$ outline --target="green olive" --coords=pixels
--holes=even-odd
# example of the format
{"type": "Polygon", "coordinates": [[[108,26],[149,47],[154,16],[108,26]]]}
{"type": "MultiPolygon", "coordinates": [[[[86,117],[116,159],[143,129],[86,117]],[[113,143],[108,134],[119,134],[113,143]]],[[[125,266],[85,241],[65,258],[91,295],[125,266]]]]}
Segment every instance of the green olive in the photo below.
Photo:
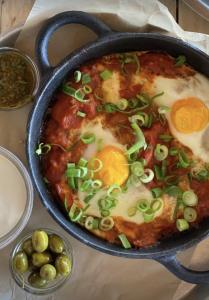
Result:
{"type": "Polygon", "coordinates": [[[50,281],[54,280],[56,276],[56,270],[54,266],[50,264],[45,264],[45,265],[41,267],[40,272],[40,274],[41,278],[46,279],[44,280],[50,281]]]}
{"type": "Polygon", "coordinates": [[[52,257],[50,253],[46,251],[42,253],[33,253],[32,256],[32,262],[33,266],[38,267],[40,267],[44,265],[45,264],[52,262],[52,257]]]}
{"type": "Polygon", "coordinates": [[[13,265],[17,272],[22,273],[26,272],[28,269],[28,259],[26,254],[22,251],[19,252],[18,251],[13,259],[13,265]]]}
{"type": "Polygon", "coordinates": [[[51,251],[58,254],[62,253],[64,249],[64,245],[63,240],[57,235],[53,234],[49,236],[49,247],[51,251]]]}
{"type": "Polygon", "coordinates": [[[40,253],[46,250],[48,246],[48,236],[46,232],[41,230],[37,230],[33,232],[32,237],[32,244],[35,251],[40,253]]]}
{"type": "Polygon", "coordinates": [[[72,264],[71,265],[71,260],[65,255],[60,255],[56,258],[55,265],[57,272],[61,275],[66,276],[70,273],[72,264]]]}
{"type": "Polygon", "coordinates": [[[22,246],[23,251],[29,256],[31,256],[34,251],[32,244],[32,239],[28,239],[25,241],[24,242],[22,246]]]}
{"type": "Polygon", "coordinates": [[[47,282],[44,278],[41,278],[38,272],[34,272],[30,274],[28,278],[28,282],[34,287],[39,288],[44,288],[42,287],[46,286],[47,282]]]}

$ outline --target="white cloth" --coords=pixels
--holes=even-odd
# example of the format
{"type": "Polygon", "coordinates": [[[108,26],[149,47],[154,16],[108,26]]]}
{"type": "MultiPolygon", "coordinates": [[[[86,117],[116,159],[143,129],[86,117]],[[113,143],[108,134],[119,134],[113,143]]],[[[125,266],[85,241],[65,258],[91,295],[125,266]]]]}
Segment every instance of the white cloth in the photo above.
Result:
{"type": "MultiPolygon", "coordinates": [[[[207,288],[202,288],[182,282],[157,262],[149,260],[134,260],[110,256],[94,250],[79,242],[63,231],[61,227],[51,218],[36,196],[32,216],[24,232],[39,227],[46,227],[55,228],[66,234],[73,246],[75,262],[73,276],[62,289],[44,299],[105,300],[154,300],[179,300],[188,295],[187,299],[209,299],[207,288]]],[[[107,0],[103,1],[97,0],[53,0],[49,1],[43,0],[36,0],[32,10],[16,43],[17,47],[34,57],[34,45],[36,35],[43,21],[56,13],[68,10],[80,10],[95,14],[112,28],[116,30],[145,32],[158,31],[171,35],[176,36],[197,46],[209,54],[209,36],[203,34],[186,32],[179,27],[165,6],[155,0],[107,0]]],[[[0,144],[17,154],[25,163],[24,142],[26,134],[26,125],[28,113],[31,107],[30,105],[19,110],[10,112],[0,112],[0,124],[2,129],[0,133],[0,144]]],[[[57,64],[66,54],[96,37],[90,30],[78,25],[67,25],[55,33],[50,43],[49,51],[51,63],[57,64]]],[[[0,300],[13,299],[17,300],[32,299],[38,299],[38,297],[28,295],[19,288],[15,287],[11,281],[8,266],[8,257],[12,244],[0,252],[0,300]]],[[[183,252],[179,256],[185,265],[203,266],[209,269],[209,256],[208,252],[209,240],[205,240],[196,247],[183,252]]]]}

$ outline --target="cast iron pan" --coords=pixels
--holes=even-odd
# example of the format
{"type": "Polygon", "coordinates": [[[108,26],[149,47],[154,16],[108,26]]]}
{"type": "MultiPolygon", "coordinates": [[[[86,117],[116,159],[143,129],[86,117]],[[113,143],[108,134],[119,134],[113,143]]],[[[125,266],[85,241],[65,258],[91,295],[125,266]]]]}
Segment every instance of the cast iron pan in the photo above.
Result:
{"type": "Polygon", "coordinates": [[[39,90],[36,101],[32,110],[28,123],[27,150],[27,155],[31,173],[33,180],[42,202],[54,219],[68,232],[73,236],[82,242],[98,250],[110,254],[130,258],[154,259],[162,264],[177,276],[183,280],[193,283],[209,283],[209,271],[200,272],[188,269],[181,265],[176,258],[176,252],[189,248],[208,236],[209,228],[209,220],[204,221],[199,229],[189,231],[162,241],[155,246],[143,249],[133,249],[127,250],[98,238],[68,220],[61,211],[59,207],[53,199],[46,187],[41,174],[39,160],[35,152],[38,143],[45,114],[56,90],[69,72],[72,72],[87,61],[101,56],[106,54],[138,50],[160,50],[165,51],[174,56],[181,54],[185,55],[189,64],[202,73],[209,77],[209,57],[198,49],[178,39],[157,34],[143,33],[135,33],[113,32],[109,27],[93,16],[83,12],[75,11],[70,11],[56,15],[48,20],[39,33],[36,43],[36,54],[39,66],[43,76],[42,81],[42,85],[39,90]],[[90,43],[67,56],[60,64],[55,67],[51,66],[48,59],[48,43],[52,33],[62,26],[70,23],[84,24],[98,35],[98,39],[94,42],[90,43]]]}

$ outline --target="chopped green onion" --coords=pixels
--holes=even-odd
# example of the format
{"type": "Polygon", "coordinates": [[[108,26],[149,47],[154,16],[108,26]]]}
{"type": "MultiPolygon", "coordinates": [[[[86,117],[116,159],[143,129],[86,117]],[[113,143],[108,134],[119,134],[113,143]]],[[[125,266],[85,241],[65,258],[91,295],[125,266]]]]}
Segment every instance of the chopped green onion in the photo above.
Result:
{"type": "Polygon", "coordinates": [[[164,191],[164,193],[168,194],[170,196],[174,197],[178,199],[182,197],[182,191],[178,186],[172,185],[173,186],[166,187],[164,191]]]}
{"type": "Polygon", "coordinates": [[[176,225],[177,229],[181,232],[189,229],[189,223],[184,219],[177,219],[176,221],[176,225]]]}
{"type": "Polygon", "coordinates": [[[89,144],[94,143],[96,139],[95,134],[87,132],[83,134],[82,134],[80,138],[84,144],[89,144]]]}
{"type": "Polygon", "coordinates": [[[75,177],[80,178],[81,176],[81,170],[80,169],[72,168],[68,168],[66,172],[66,176],[69,177],[75,177]]]}
{"type": "Polygon", "coordinates": [[[102,184],[102,181],[100,180],[96,180],[92,181],[92,188],[97,190],[101,188],[102,184]]]}
{"type": "Polygon", "coordinates": [[[110,215],[110,211],[106,209],[102,209],[101,212],[101,216],[104,217],[108,217],[110,215]]]}
{"type": "Polygon", "coordinates": [[[92,230],[93,228],[93,222],[94,218],[92,216],[88,216],[85,221],[85,228],[89,230],[92,230]]]}
{"type": "Polygon", "coordinates": [[[137,175],[132,174],[129,178],[127,182],[127,186],[130,184],[135,185],[133,186],[138,187],[142,185],[140,178],[141,177],[135,176],[137,175]]]}
{"type": "Polygon", "coordinates": [[[159,166],[158,165],[154,165],[154,170],[156,179],[159,181],[161,181],[163,178],[161,170],[159,166]]]}
{"type": "Polygon", "coordinates": [[[125,234],[121,233],[123,234],[119,234],[118,237],[120,240],[124,248],[127,249],[131,248],[131,245],[127,238],[125,234]]]}
{"type": "Polygon", "coordinates": [[[35,152],[37,155],[47,154],[51,149],[51,145],[49,144],[40,143],[38,146],[38,147],[35,152]]]}
{"type": "Polygon", "coordinates": [[[81,217],[83,213],[81,208],[79,208],[74,202],[71,207],[69,212],[69,216],[72,222],[76,222],[79,221],[79,220],[81,217]]]}
{"type": "Polygon", "coordinates": [[[168,155],[168,150],[167,146],[159,144],[158,143],[155,149],[154,154],[155,158],[159,161],[162,161],[166,159],[168,155]]]}
{"type": "Polygon", "coordinates": [[[107,191],[107,195],[110,197],[115,195],[121,192],[121,187],[117,184],[112,184],[107,191]]]}
{"type": "Polygon", "coordinates": [[[178,182],[178,177],[175,175],[168,175],[170,176],[166,176],[164,180],[167,185],[176,185],[178,182]]]}
{"type": "Polygon", "coordinates": [[[162,106],[158,108],[158,113],[161,114],[165,114],[171,109],[167,106],[162,106]]]}
{"type": "Polygon", "coordinates": [[[66,196],[64,200],[64,205],[66,212],[68,212],[68,208],[67,199],[66,196]]]}
{"type": "Polygon", "coordinates": [[[131,153],[130,155],[126,155],[128,156],[128,161],[131,163],[137,160],[138,156],[138,153],[137,152],[133,152],[135,153],[131,153]]]}
{"type": "Polygon", "coordinates": [[[88,163],[88,161],[86,159],[82,158],[81,157],[78,163],[78,166],[81,167],[86,167],[88,163]]]}
{"type": "Polygon", "coordinates": [[[183,66],[181,65],[185,64],[186,60],[186,57],[183,55],[179,55],[176,59],[176,61],[175,66],[178,67],[183,66]]]}
{"type": "Polygon", "coordinates": [[[151,205],[151,208],[154,213],[161,209],[161,207],[162,207],[164,203],[162,199],[161,198],[157,198],[159,199],[154,200],[151,205]]]}
{"type": "Polygon", "coordinates": [[[114,221],[112,217],[107,216],[107,217],[102,218],[99,224],[99,228],[103,231],[108,231],[112,229],[114,225],[114,221]]]}
{"type": "Polygon", "coordinates": [[[77,116],[79,116],[83,118],[86,116],[86,113],[79,111],[77,111],[77,116]]]}
{"type": "Polygon", "coordinates": [[[167,167],[167,162],[168,161],[164,160],[163,159],[161,167],[161,171],[162,179],[164,179],[166,175],[167,167]]]}
{"type": "Polygon", "coordinates": [[[131,217],[135,215],[137,211],[137,208],[135,207],[130,207],[128,210],[128,216],[131,217]]]}
{"type": "Polygon", "coordinates": [[[149,123],[149,117],[147,113],[142,112],[138,112],[137,114],[130,117],[129,120],[129,121],[133,123],[133,122],[137,122],[135,123],[139,122],[139,125],[142,126],[147,127],[147,126],[149,123]]]}
{"type": "Polygon", "coordinates": [[[157,187],[155,189],[154,187],[151,191],[154,198],[157,198],[162,196],[163,192],[161,188],[157,187]]]}
{"type": "Polygon", "coordinates": [[[140,108],[143,109],[147,108],[150,104],[151,99],[150,98],[147,94],[137,94],[136,96],[137,98],[141,103],[142,104],[140,108]]]}
{"type": "Polygon", "coordinates": [[[86,177],[86,176],[88,173],[88,168],[86,167],[80,167],[81,175],[80,173],[80,178],[82,178],[86,177]]]}
{"type": "Polygon", "coordinates": [[[164,93],[164,91],[163,91],[161,92],[160,92],[157,94],[153,96],[152,97],[151,99],[152,101],[158,97],[162,96],[164,93]]]}
{"type": "Polygon", "coordinates": [[[102,80],[106,80],[112,77],[112,71],[107,69],[106,69],[100,73],[100,76],[102,80]]]}
{"type": "Polygon", "coordinates": [[[138,102],[139,102],[137,98],[131,98],[130,100],[129,98],[128,106],[131,108],[136,108],[138,104],[138,102]]]}
{"type": "Polygon", "coordinates": [[[68,180],[68,184],[71,189],[76,190],[77,190],[77,186],[78,186],[77,182],[77,178],[73,177],[69,177],[68,180]]]}
{"type": "Polygon", "coordinates": [[[65,84],[64,86],[63,84],[62,90],[65,94],[69,95],[76,99],[78,101],[84,103],[85,103],[89,101],[84,99],[85,94],[82,91],[82,89],[79,89],[77,90],[65,84]]]}
{"type": "Polygon", "coordinates": [[[196,194],[191,190],[187,191],[185,191],[182,196],[183,203],[187,206],[196,206],[198,202],[198,198],[196,194]]]}
{"type": "Polygon", "coordinates": [[[78,70],[74,72],[74,78],[76,83],[77,83],[81,80],[82,74],[79,70],[78,70]]]}
{"type": "Polygon", "coordinates": [[[194,167],[191,171],[191,176],[199,181],[204,181],[209,179],[209,171],[204,167],[198,168],[200,167],[194,167]]]}
{"type": "Polygon", "coordinates": [[[174,138],[170,135],[166,134],[162,134],[158,137],[165,142],[169,142],[174,138]]]}
{"type": "Polygon", "coordinates": [[[92,92],[92,90],[91,86],[87,85],[84,85],[83,88],[84,93],[87,94],[88,94],[92,92]]]}
{"type": "Polygon", "coordinates": [[[104,107],[105,112],[109,113],[113,113],[113,112],[117,111],[117,108],[114,104],[110,103],[106,103],[105,102],[104,107]]]}
{"type": "Polygon", "coordinates": [[[94,172],[97,172],[101,170],[103,166],[103,162],[99,159],[98,158],[94,158],[90,160],[89,163],[89,169],[94,172]],[[96,167],[95,165],[96,163],[96,167]]]}
{"type": "Polygon", "coordinates": [[[184,218],[187,222],[191,223],[189,222],[194,222],[197,218],[197,213],[195,209],[190,207],[186,207],[184,210],[184,218]]]}
{"type": "Polygon", "coordinates": [[[92,198],[93,198],[95,194],[93,193],[92,193],[88,195],[84,198],[84,202],[86,203],[89,203],[92,198]]]}
{"type": "Polygon", "coordinates": [[[128,100],[124,98],[122,98],[118,101],[117,106],[118,108],[123,111],[124,110],[128,107],[128,100]]]}
{"type": "Polygon", "coordinates": [[[180,151],[178,154],[179,161],[178,166],[184,168],[188,168],[190,165],[190,163],[186,154],[184,153],[186,152],[180,151]]]}
{"type": "Polygon", "coordinates": [[[92,186],[92,180],[90,179],[83,181],[79,188],[80,191],[83,192],[91,190],[92,186]]]}
{"type": "Polygon", "coordinates": [[[91,78],[89,74],[85,73],[83,73],[82,76],[82,82],[83,86],[85,84],[87,84],[91,82],[91,78]]]}
{"type": "Polygon", "coordinates": [[[147,223],[151,222],[154,218],[154,213],[152,209],[151,208],[149,209],[145,212],[143,214],[144,222],[147,223]]]}
{"type": "Polygon", "coordinates": [[[111,208],[115,207],[116,203],[116,199],[109,196],[106,197],[102,198],[101,197],[98,201],[98,204],[101,209],[109,210],[111,208]]]}
{"type": "Polygon", "coordinates": [[[150,205],[149,201],[145,199],[142,199],[138,201],[137,205],[137,209],[142,212],[146,212],[149,208],[150,210],[150,205]]]}
{"type": "Polygon", "coordinates": [[[130,147],[127,151],[127,155],[131,155],[132,153],[137,152],[142,148],[144,148],[146,144],[145,138],[143,133],[139,127],[136,123],[132,123],[131,126],[134,130],[136,136],[136,140],[137,140],[135,144],[130,147]]]}
{"type": "Polygon", "coordinates": [[[137,161],[136,161],[132,163],[131,166],[131,170],[132,174],[133,174],[139,177],[143,175],[144,173],[144,168],[141,162],[137,161]]]}
{"type": "Polygon", "coordinates": [[[174,156],[178,155],[178,151],[179,152],[177,148],[175,147],[173,147],[169,149],[169,155],[174,156]]]}
{"type": "Polygon", "coordinates": [[[148,183],[152,181],[154,177],[154,172],[150,169],[146,169],[145,168],[144,173],[140,178],[141,182],[146,183],[148,183]]]}

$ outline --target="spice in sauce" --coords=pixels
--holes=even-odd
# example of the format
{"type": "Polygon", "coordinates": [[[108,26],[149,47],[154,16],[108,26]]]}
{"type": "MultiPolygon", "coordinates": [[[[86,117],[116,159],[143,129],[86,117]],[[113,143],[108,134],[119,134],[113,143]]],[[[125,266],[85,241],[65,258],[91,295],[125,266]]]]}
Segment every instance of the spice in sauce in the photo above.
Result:
{"type": "Polygon", "coordinates": [[[21,54],[13,52],[4,52],[0,54],[0,108],[16,108],[21,106],[30,101],[33,92],[34,86],[34,75],[30,64],[21,54]]]}

